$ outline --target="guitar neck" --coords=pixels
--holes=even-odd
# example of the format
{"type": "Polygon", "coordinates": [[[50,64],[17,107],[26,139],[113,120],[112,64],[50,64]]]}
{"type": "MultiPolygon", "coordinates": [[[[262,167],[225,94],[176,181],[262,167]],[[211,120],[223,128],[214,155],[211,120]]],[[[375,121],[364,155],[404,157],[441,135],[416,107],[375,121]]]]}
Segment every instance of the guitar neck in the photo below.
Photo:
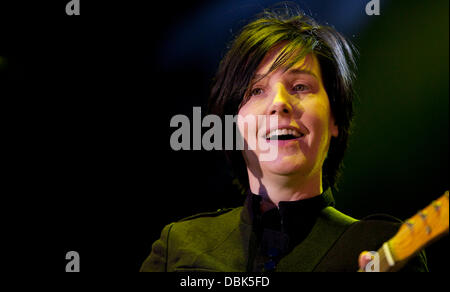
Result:
{"type": "Polygon", "coordinates": [[[380,249],[376,252],[371,252],[372,256],[372,260],[367,265],[364,270],[359,270],[360,272],[367,271],[393,272],[398,270],[403,267],[408,260],[426,246],[435,241],[449,232],[449,193],[447,190],[441,197],[409,219],[402,225],[396,235],[388,241],[384,243],[380,249]]]}

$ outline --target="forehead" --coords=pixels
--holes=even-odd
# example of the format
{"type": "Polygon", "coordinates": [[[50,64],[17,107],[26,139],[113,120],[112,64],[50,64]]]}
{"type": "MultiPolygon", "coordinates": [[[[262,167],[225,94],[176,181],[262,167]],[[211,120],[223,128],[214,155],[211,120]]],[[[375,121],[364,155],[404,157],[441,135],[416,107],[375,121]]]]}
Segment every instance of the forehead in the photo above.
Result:
{"type": "MultiPolygon", "coordinates": [[[[298,60],[289,70],[310,72],[314,75],[320,78],[320,67],[319,62],[317,58],[314,53],[309,53],[304,57],[298,60]]],[[[284,45],[278,45],[269,50],[255,71],[255,76],[264,76],[268,74],[272,66],[277,59],[283,52],[284,45]]],[[[295,51],[293,56],[284,64],[273,72],[270,73],[271,75],[280,71],[284,72],[287,68],[286,65],[290,63],[295,56],[295,51]]]]}

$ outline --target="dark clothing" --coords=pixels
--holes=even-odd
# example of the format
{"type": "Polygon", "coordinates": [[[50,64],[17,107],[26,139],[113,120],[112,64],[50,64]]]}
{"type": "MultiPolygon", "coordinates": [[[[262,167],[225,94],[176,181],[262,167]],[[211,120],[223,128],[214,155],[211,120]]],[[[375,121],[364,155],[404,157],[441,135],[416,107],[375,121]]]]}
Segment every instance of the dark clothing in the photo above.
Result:
{"type": "MultiPolygon", "coordinates": [[[[330,189],[318,196],[300,201],[280,202],[278,208],[274,208],[260,214],[261,196],[249,193],[243,207],[195,215],[166,226],[161,233],[161,238],[153,244],[151,253],[141,267],[141,271],[222,271],[226,272],[277,271],[307,272],[312,271],[358,271],[358,255],[365,250],[378,250],[383,243],[396,234],[400,224],[387,216],[370,217],[359,221],[341,213],[334,208],[334,201],[330,189]]],[[[402,269],[405,271],[427,271],[424,254],[422,252],[402,269]]]]}
{"type": "Polygon", "coordinates": [[[247,194],[247,200],[243,207],[247,210],[242,214],[249,214],[249,218],[244,218],[244,221],[253,226],[253,230],[256,237],[256,248],[254,258],[253,271],[270,271],[275,269],[278,262],[306,238],[315,224],[321,210],[329,206],[334,206],[334,200],[331,191],[326,191],[322,195],[303,200],[285,202],[283,201],[279,202],[278,208],[275,207],[261,214],[260,209],[262,197],[251,193],[247,194]]]}

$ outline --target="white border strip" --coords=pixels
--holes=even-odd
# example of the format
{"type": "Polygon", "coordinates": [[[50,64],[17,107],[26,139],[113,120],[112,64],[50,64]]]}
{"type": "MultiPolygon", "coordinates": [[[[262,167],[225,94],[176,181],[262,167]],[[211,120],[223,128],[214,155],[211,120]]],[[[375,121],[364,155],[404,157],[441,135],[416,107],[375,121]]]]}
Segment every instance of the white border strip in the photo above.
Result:
{"type": "Polygon", "coordinates": [[[395,261],[394,260],[391,252],[387,242],[385,242],[382,247],[383,247],[384,252],[388,263],[391,267],[395,265],[395,261]]]}

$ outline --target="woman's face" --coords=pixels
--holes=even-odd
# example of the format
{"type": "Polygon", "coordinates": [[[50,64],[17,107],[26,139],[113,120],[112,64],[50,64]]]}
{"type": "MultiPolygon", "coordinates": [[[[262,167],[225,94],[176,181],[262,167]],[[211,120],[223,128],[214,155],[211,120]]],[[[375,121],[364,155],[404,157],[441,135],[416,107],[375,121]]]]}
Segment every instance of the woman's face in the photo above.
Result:
{"type": "Polygon", "coordinates": [[[246,97],[247,101],[240,109],[238,113],[247,123],[238,120],[238,127],[246,142],[254,138],[259,142],[253,150],[246,149],[243,153],[249,170],[257,177],[261,177],[270,173],[281,175],[299,175],[307,177],[321,172],[322,166],[327,154],[331,136],[338,137],[338,128],[331,113],[328,96],[323,85],[320,68],[317,58],[312,54],[308,55],[286,71],[281,67],[261,79],[267,72],[280,52],[281,48],[274,47],[265,57],[255,72],[255,77],[248,88],[246,97]],[[249,116],[263,116],[268,121],[278,118],[278,125],[260,122],[256,119],[248,119],[249,116]],[[264,154],[263,149],[275,149],[278,154],[272,159],[261,159],[264,154]],[[250,126],[249,124],[253,120],[255,124],[250,126]]]}

